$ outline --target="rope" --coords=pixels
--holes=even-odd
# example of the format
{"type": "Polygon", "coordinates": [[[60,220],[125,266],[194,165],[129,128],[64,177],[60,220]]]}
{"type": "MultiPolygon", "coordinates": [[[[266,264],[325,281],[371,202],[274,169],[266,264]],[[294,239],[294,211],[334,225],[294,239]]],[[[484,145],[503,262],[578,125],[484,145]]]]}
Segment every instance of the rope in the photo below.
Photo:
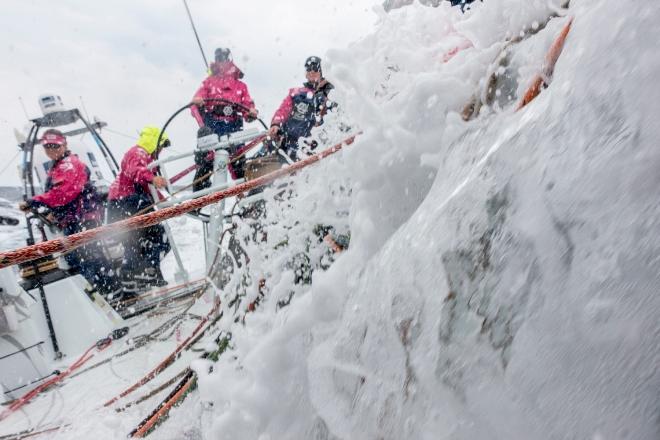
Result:
{"type": "Polygon", "coordinates": [[[516,109],[516,111],[520,110],[532,101],[541,93],[542,89],[548,86],[554,71],[554,67],[563,49],[567,37],[574,19],[570,18],[568,22],[554,41],[545,57],[543,66],[541,72],[534,77],[530,86],[528,87],[516,109]]]}
{"type": "MultiPolygon", "coordinates": [[[[150,291],[136,297],[123,301],[110,302],[110,305],[114,305],[120,303],[125,307],[132,305],[147,298],[152,297],[162,296],[180,289],[191,288],[197,284],[200,284],[199,289],[204,289],[207,287],[206,278],[201,278],[194,280],[188,282],[162,289],[150,291]]],[[[191,294],[191,295],[197,292],[196,288],[191,294]]]]}
{"type": "Polygon", "coordinates": [[[210,318],[216,313],[219,307],[219,303],[216,303],[212,309],[204,318],[185,340],[180,343],[173,352],[169,355],[141,379],[136,382],[118,395],[107,401],[103,406],[108,407],[120,399],[128,395],[137,389],[149,382],[173,363],[176,359],[179,353],[193,344],[197,336],[206,332],[215,322],[215,320],[209,322],[210,318]]]}
{"type": "MultiPolygon", "coordinates": [[[[85,364],[98,353],[106,349],[113,341],[122,337],[127,333],[126,329],[119,329],[114,331],[106,338],[102,339],[87,349],[84,354],[62,373],[48,381],[11,403],[7,409],[0,414],[0,422],[28,403],[35,397],[43,391],[62,381],[68,377],[75,377],[110,361],[146,344],[155,337],[159,336],[170,327],[176,325],[177,321],[187,315],[188,308],[184,312],[166,322],[142,338],[138,337],[134,346],[120,353],[80,371],[76,371],[85,364]],[[98,351],[92,354],[95,347],[98,351]]],[[[218,308],[220,304],[216,303],[209,313],[199,324],[189,337],[179,345],[175,351],[144,378],[122,394],[126,395],[149,381],[172,363],[183,349],[187,349],[199,340],[208,329],[216,323],[216,318],[200,333],[200,330],[218,308]]],[[[39,432],[31,432],[29,436],[42,434],[49,430],[39,432]]],[[[185,286],[197,282],[193,282],[180,285],[185,286]]],[[[206,289],[206,282],[200,290],[206,289]]],[[[163,289],[160,293],[171,289],[163,289]]]]}
{"type": "Polygon", "coordinates": [[[44,341],[40,341],[40,342],[34,344],[23,348],[14,352],[0,357],[0,360],[10,357],[23,352],[40,345],[44,343],[44,341]]]}
{"type": "MultiPolygon", "coordinates": [[[[183,379],[180,380],[174,388],[158,405],[128,436],[134,438],[141,438],[146,436],[162,422],[162,421],[169,416],[169,412],[173,406],[181,402],[186,397],[188,392],[195,388],[197,383],[197,374],[188,367],[178,374],[176,377],[183,375],[183,379]]],[[[224,343],[221,343],[220,334],[216,340],[218,347],[215,352],[209,353],[208,352],[201,356],[202,359],[210,359],[217,361],[218,356],[228,347],[228,343],[231,336],[224,338],[224,343]]],[[[139,403],[147,399],[163,389],[166,385],[164,384],[156,390],[131,404],[139,403]]],[[[253,313],[256,309],[256,305],[247,311],[253,313]]],[[[168,383],[168,385],[175,380],[171,379],[168,383]]]]}
{"type": "Polygon", "coordinates": [[[76,377],[101,366],[115,359],[125,355],[137,349],[147,345],[147,343],[156,338],[173,326],[179,321],[188,315],[189,315],[188,311],[192,306],[192,304],[179,314],[169,319],[158,327],[146,334],[138,335],[132,338],[134,344],[129,348],[101,361],[71,375],[70,378],[76,377]]]}
{"type": "Polygon", "coordinates": [[[90,347],[72,364],[61,374],[45,382],[15,401],[6,409],[0,414],[0,421],[5,419],[22,407],[39,394],[46,389],[60,382],[91,359],[95,354],[104,350],[112,343],[112,337],[108,337],[99,341],[90,347]],[[91,353],[94,349],[98,349],[95,353],[91,353]]]}
{"type": "MultiPolygon", "coordinates": [[[[51,373],[36,379],[30,382],[20,386],[4,391],[4,394],[10,394],[21,389],[28,387],[34,384],[42,381],[54,375],[58,375],[61,373],[57,370],[56,370],[51,373]]],[[[6,403],[1,404],[4,405],[2,406],[11,404],[14,400],[11,401],[6,403]]]]}
{"type": "Polygon", "coordinates": [[[57,431],[66,427],[71,426],[68,424],[65,424],[43,429],[37,428],[31,428],[17,433],[5,435],[0,436],[0,440],[20,440],[35,437],[44,434],[52,432],[57,431]]]}
{"type": "Polygon", "coordinates": [[[220,201],[246,192],[252,189],[266,185],[282,177],[293,173],[319,161],[341,150],[344,144],[350,145],[354,140],[357,134],[319,153],[286,167],[279,169],[260,177],[202,197],[184,202],[176,206],[168,207],[164,209],[133,217],[111,224],[88,230],[65,237],[61,237],[10,251],[0,252],[0,268],[7,267],[57,253],[77,248],[93,241],[106,238],[110,236],[132,230],[151,226],[220,201]]]}
{"type": "Polygon", "coordinates": [[[138,438],[145,437],[149,432],[160,420],[168,414],[170,409],[196,384],[196,376],[192,370],[187,372],[184,378],[167,397],[148,418],[143,421],[140,425],[129,434],[129,437],[138,438]]]}
{"type": "MultiPolygon", "coordinates": [[[[142,438],[146,436],[151,432],[164,420],[168,417],[171,409],[185,398],[189,392],[196,388],[197,382],[197,374],[188,367],[168,381],[142,397],[117,410],[119,412],[124,410],[133,405],[138,404],[152,397],[174,382],[179,378],[183,377],[174,388],[158,405],[134,430],[129,433],[129,437],[136,438],[142,438]]],[[[218,349],[212,353],[206,353],[200,358],[205,359],[209,358],[213,360],[217,360],[217,356],[223,352],[227,347],[229,338],[225,337],[225,344],[220,343],[220,335],[216,341],[218,344],[218,349]]],[[[252,304],[248,311],[253,313],[256,309],[256,304],[252,304]]],[[[265,283],[265,279],[260,282],[260,291],[265,283]]],[[[221,243],[224,235],[229,229],[224,231],[219,241],[221,243]]],[[[238,204],[238,201],[232,209],[232,213],[238,204]]],[[[352,139],[348,138],[347,143],[352,143],[352,139]]],[[[215,261],[210,269],[213,270],[215,261]]]]}
{"type": "Polygon", "coordinates": [[[181,371],[174,376],[170,379],[139,398],[127,404],[122,407],[114,409],[117,412],[122,412],[131,407],[139,404],[149,399],[165,389],[176,382],[184,376],[191,370],[187,367],[181,371]]]}
{"type": "MultiPolygon", "coordinates": [[[[135,438],[141,438],[147,435],[164,420],[168,417],[170,409],[175,405],[182,401],[186,397],[188,392],[196,388],[197,382],[197,373],[188,367],[180,373],[183,377],[174,388],[158,406],[143,420],[139,424],[128,436],[135,438]]],[[[215,351],[206,353],[199,358],[203,359],[210,359],[216,362],[220,354],[221,354],[227,349],[231,335],[222,337],[219,334],[215,341],[218,345],[215,351]]]]}

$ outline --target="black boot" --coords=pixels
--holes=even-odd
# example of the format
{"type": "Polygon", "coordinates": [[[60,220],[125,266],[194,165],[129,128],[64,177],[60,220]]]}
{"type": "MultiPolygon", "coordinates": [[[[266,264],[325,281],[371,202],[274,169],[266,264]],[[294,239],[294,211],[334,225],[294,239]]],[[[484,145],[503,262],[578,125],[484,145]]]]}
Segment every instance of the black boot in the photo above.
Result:
{"type": "Polygon", "coordinates": [[[155,268],[156,272],[156,277],[155,282],[151,285],[158,287],[162,287],[168,285],[168,283],[165,279],[162,273],[160,266],[159,266],[155,268]]]}
{"type": "Polygon", "coordinates": [[[99,287],[98,292],[105,298],[106,302],[111,303],[115,302],[119,300],[123,297],[123,291],[124,293],[123,286],[119,284],[113,288],[99,287]]]}
{"type": "Polygon", "coordinates": [[[132,271],[122,268],[120,277],[122,290],[123,294],[131,295],[135,296],[139,294],[141,287],[136,273],[132,271]]]}
{"type": "Polygon", "coordinates": [[[121,277],[120,287],[105,295],[106,300],[115,310],[119,312],[134,304],[139,296],[139,288],[131,273],[123,273],[121,277]]]}

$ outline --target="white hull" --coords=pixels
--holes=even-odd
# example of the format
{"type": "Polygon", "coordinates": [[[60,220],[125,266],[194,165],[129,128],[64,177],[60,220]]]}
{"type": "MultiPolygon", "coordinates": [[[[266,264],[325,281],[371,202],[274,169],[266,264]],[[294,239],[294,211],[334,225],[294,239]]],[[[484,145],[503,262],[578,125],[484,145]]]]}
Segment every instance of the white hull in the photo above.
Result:
{"type": "Polygon", "coordinates": [[[78,275],[68,277],[45,285],[44,291],[59,351],[64,355],[60,360],[56,353],[46,317],[45,309],[39,288],[33,288],[27,292],[19,286],[15,275],[11,269],[3,269],[0,273],[0,282],[2,289],[2,301],[8,305],[9,321],[13,321],[13,325],[6,325],[0,329],[0,382],[3,392],[2,401],[11,400],[19,397],[41,383],[39,379],[48,377],[55,371],[66,365],[99,340],[106,337],[113,329],[122,326],[123,320],[98,294],[94,293],[90,296],[84,290],[89,286],[82,276],[78,275]]]}

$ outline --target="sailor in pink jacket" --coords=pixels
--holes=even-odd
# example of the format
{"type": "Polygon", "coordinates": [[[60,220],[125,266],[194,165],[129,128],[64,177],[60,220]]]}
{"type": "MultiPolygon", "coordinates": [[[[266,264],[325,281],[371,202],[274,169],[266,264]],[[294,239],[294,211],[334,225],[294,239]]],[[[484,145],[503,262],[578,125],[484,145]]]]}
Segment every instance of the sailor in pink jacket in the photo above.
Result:
{"type": "MultiPolygon", "coordinates": [[[[124,156],[121,162],[121,169],[119,174],[109,188],[108,200],[119,200],[124,199],[137,193],[142,194],[149,198],[151,197],[149,192],[148,185],[152,182],[156,187],[160,188],[165,186],[165,179],[155,174],[153,169],[149,169],[148,165],[154,161],[154,151],[150,153],[144,145],[141,145],[139,140],[138,144],[130,148],[124,156]]],[[[169,144],[169,139],[164,141],[169,144]]]]}
{"type": "MultiPolygon", "coordinates": [[[[145,126],[141,132],[136,145],[129,149],[122,159],[120,172],[110,187],[108,198],[108,221],[112,222],[133,216],[144,211],[151,210],[154,202],[147,185],[152,184],[158,189],[167,185],[164,178],[155,174],[155,169],[149,169],[148,165],[152,163],[160,150],[170,144],[167,135],[154,126],[145,126]],[[161,143],[157,145],[159,136],[161,143]]],[[[147,286],[160,286],[166,284],[160,269],[160,261],[170,249],[163,226],[158,224],[127,233],[123,237],[124,256],[120,272],[124,292],[135,294],[141,289],[147,286]]]]}
{"type": "MultiPolygon", "coordinates": [[[[284,99],[272,118],[269,136],[278,143],[280,148],[293,160],[298,160],[298,142],[300,138],[310,136],[313,127],[321,125],[323,121],[323,117],[327,111],[333,108],[335,104],[329,102],[328,95],[335,87],[323,77],[320,58],[315,56],[309,56],[305,62],[306,76],[306,81],[303,86],[290,89],[288,94],[284,99]]],[[[314,142],[312,148],[316,148],[314,142]]]]}
{"type": "Polygon", "coordinates": [[[219,135],[224,135],[243,129],[243,119],[250,121],[257,117],[258,113],[245,83],[240,80],[244,75],[237,66],[233,63],[229,49],[218,48],[215,53],[215,62],[210,65],[211,75],[205,79],[191,101],[196,104],[190,111],[200,127],[207,126],[219,135]],[[228,101],[230,103],[216,102],[211,100],[220,99],[228,101]],[[239,104],[232,107],[231,103],[239,104]]]}
{"type": "MultiPolygon", "coordinates": [[[[43,193],[35,196],[19,205],[22,211],[48,209],[49,217],[55,220],[62,233],[66,236],[99,226],[101,222],[101,201],[90,179],[90,170],[77,156],[69,151],[65,135],[57,129],[49,129],[44,134],[40,141],[51,162],[43,193]]],[[[68,253],[63,257],[72,270],[78,271],[97,289],[105,296],[112,296],[120,293],[121,287],[112,270],[112,266],[105,256],[98,242],[91,242],[68,253]]]]}
{"type": "MultiPolygon", "coordinates": [[[[25,202],[31,208],[45,206],[50,210],[60,227],[65,228],[73,223],[79,223],[84,220],[100,220],[99,209],[85,209],[85,201],[83,192],[90,183],[89,179],[90,173],[88,168],[77,156],[66,149],[66,144],[62,144],[63,151],[60,156],[54,159],[48,172],[44,193],[37,195],[25,202]]],[[[50,144],[44,144],[48,155],[52,155],[53,151],[60,151],[54,148],[57,144],[52,139],[50,144]]],[[[44,135],[44,140],[49,137],[60,138],[53,131],[44,135]]]]}
{"type": "MultiPolygon", "coordinates": [[[[232,62],[230,49],[218,48],[215,52],[215,62],[210,64],[211,75],[205,79],[191,101],[197,105],[191,106],[191,112],[200,127],[206,126],[219,136],[228,135],[243,129],[243,120],[249,122],[257,118],[258,113],[245,83],[240,80],[243,76],[241,70],[232,62]],[[213,99],[220,99],[228,102],[215,101],[213,99]]],[[[214,153],[210,152],[195,158],[200,166],[195,175],[195,181],[199,181],[206,174],[205,170],[212,168],[214,153]]],[[[244,177],[244,158],[229,165],[229,171],[234,179],[244,177]]],[[[204,187],[210,186],[210,179],[206,178],[199,186],[204,187]]],[[[233,150],[229,151],[230,155],[234,154],[241,146],[235,146],[233,150]]]]}

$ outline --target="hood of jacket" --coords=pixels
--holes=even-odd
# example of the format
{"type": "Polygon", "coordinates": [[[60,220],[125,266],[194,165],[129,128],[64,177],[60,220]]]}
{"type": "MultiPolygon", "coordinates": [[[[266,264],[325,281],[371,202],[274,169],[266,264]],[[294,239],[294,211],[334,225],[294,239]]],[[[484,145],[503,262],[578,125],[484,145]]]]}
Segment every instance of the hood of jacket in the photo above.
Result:
{"type": "Polygon", "coordinates": [[[236,79],[241,79],[244,75],[242,71],[231,61],[227,60],[229,61],[215,62],[211,63],[210,67],[211,75],[218,76],[222,78],[228,77],[236,79]]]}
{"type": "MultiPolygon", "coordinates": [[[[157,147],[158,138],[161,132],[159,128],[154,126],[145,126],[140,133],[140,136],[136,144],[151,155],[156,151],[157,147]]],[[[169,139],[166,133],[163,133],[161,139],[161,143],[164,141],[169,139]]]]}

